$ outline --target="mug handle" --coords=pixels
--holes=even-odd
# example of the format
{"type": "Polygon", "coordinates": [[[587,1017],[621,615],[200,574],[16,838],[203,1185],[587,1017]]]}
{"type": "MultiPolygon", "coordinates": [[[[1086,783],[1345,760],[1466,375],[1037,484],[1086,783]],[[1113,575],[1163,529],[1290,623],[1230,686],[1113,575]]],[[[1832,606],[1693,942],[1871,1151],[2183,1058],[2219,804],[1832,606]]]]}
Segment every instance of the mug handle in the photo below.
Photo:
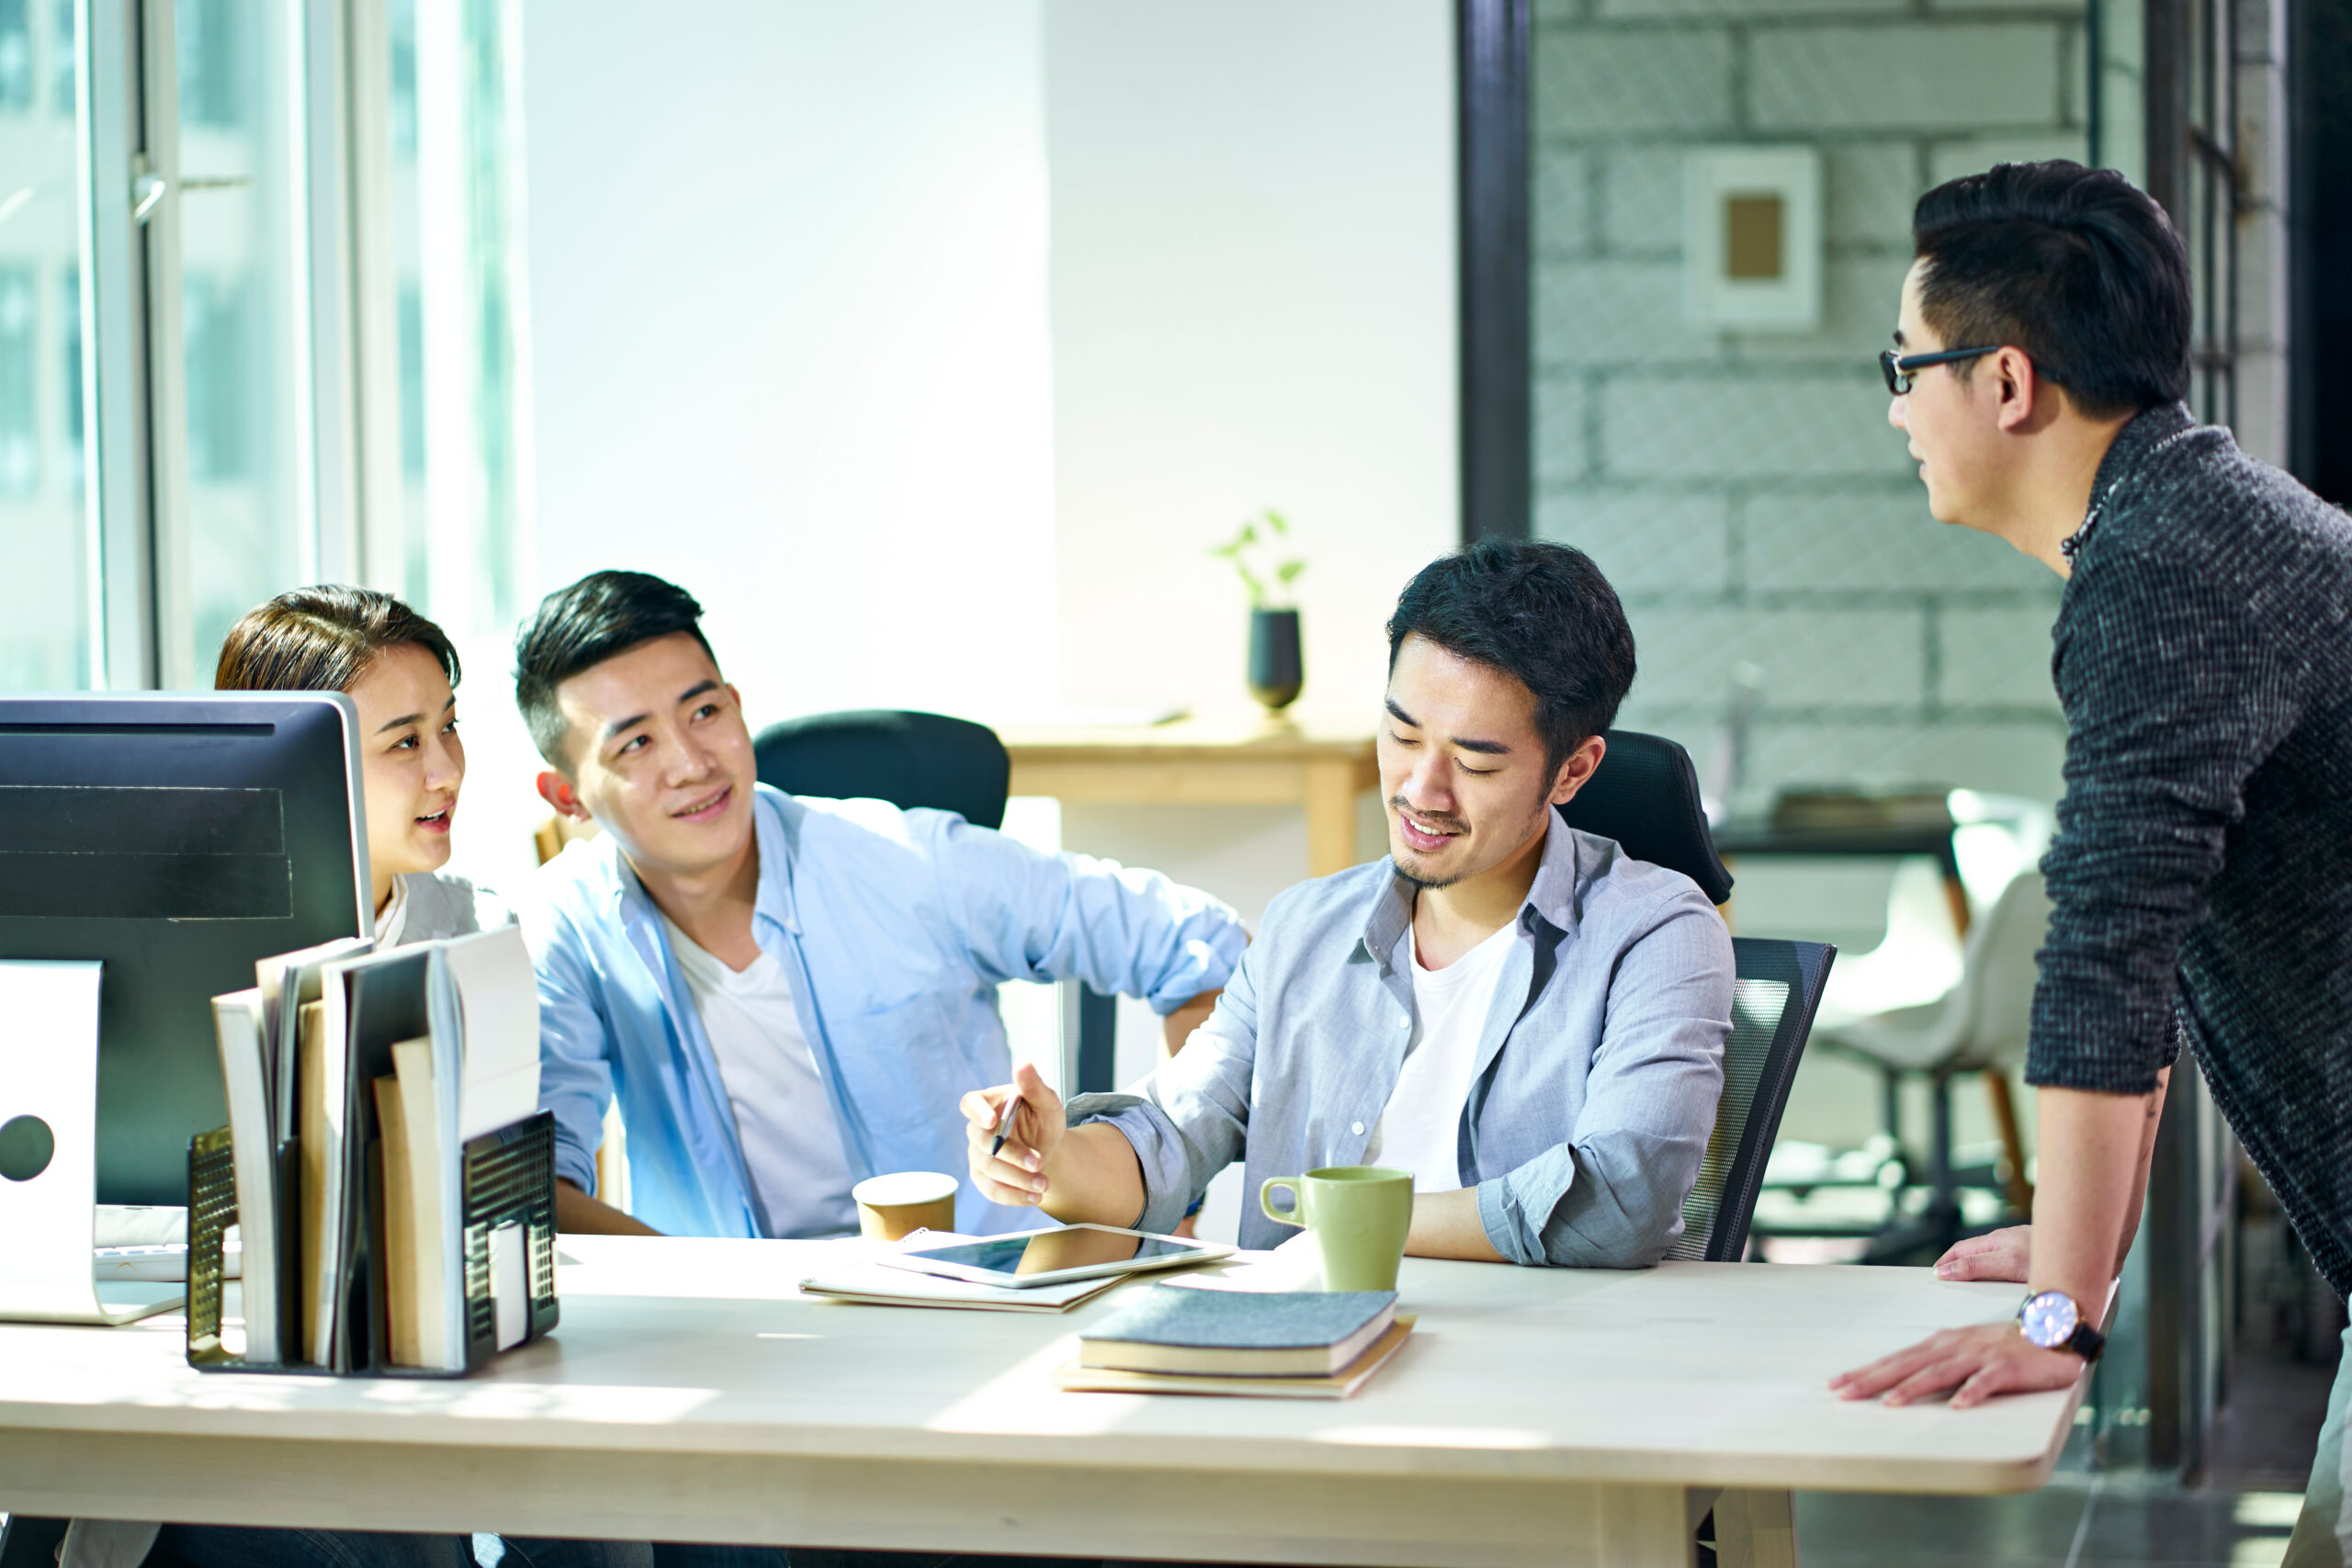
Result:
{"type": "Polygon", "coordinates": [[[1299,1178],[1272,1178],[1261,1184],[1261,1206],[1266,1215],[1280,1224],[1305,1228],[1308,1223],[1306,1212],[1306,1201],[1299,1178]],[[1279,1211],[1271,1203],[1271,1194],[1277,1190],[1288,1190],[1292,1200],[1292,1206],[1288,1212],[1279,1211]]]}

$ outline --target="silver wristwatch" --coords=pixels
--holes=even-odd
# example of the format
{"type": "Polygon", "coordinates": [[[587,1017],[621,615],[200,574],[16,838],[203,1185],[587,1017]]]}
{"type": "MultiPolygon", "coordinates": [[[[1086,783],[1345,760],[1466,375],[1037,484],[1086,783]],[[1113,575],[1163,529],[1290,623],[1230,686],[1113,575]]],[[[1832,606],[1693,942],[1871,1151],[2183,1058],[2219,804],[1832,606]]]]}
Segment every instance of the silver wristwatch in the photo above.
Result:
{"type": "Polygon", "coordinates": [[[2103,1351],[2106,1337],[2085,1321],[2076,1302],[2063,1291],[2046,1291],[2029,1297],[2018,1309],[2017,1319],[2021,1332],[2030,1343],[2045,1349],[2068,1349],[2080,1356],[2086,1363],[2095,1362],[2103,1351]]]}

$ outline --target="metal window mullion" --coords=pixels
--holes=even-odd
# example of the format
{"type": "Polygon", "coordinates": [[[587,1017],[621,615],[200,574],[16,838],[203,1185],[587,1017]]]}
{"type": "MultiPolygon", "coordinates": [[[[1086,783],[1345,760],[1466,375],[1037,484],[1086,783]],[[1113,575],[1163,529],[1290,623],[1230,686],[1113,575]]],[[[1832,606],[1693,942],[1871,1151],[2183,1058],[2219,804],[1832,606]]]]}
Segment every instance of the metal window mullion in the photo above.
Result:
{"type": "Polygon", "coordinates": [[[148,451],[143,248],[132,217],[134,165],[142,135],[136,0],[83,0],[76,16],[78,196],[84,271],[81,293],[85,448],[85,540],[88,568],[89,673],[92,684],[102,689],[145,689],[157,682],[148,451]]]}
{"type": "Polygon", "coordinates": [[[183,326],[183,271],[175,19],[172,0],[145,0],[137,6],[140,57],[139,94],[144,118],[144,172],[164,183],[138,236],[142,241],[146,442],[150,571],[153,587],[152,682],[167,689],[191,689],[198,683],[195,668],[187,402],[183,326]]]}
{"type": "Polygon", "coordinates": [[[348,158],[348,246],[353,356],[350,382],[354,404],[356,520],[356,580],[396,592],[404,588],[405,549],[401,479],[398,281],[390,121],[390,18],[387,0],[344,0],[343,27],[348,158]]]}
{"type": "Polygon", "coordinates": [[[300,37],[300,170],[303,304],[297,343],[304,346],[310,431],[308,448],[314,526],[302,575],[315,581],[350,581],[362,575],[361,474],[356,300],[353,221],[348,19],[343,0],[306,0],[300,37]]]}

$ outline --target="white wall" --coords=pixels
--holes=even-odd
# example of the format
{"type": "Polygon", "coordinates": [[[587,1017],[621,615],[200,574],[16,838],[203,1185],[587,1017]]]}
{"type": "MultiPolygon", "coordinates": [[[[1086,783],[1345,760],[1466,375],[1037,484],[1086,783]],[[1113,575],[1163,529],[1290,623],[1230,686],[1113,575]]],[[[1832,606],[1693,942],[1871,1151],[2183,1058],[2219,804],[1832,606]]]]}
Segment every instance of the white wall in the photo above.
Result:
{"type": "Polygon", "coordinates": [[[1309,706],[1368,716],[1381,688],[1385,649],[1379,629],[1408,576],[1458,538],[1452,6],[1431,0],[1045,0],[1046,130],[1052,184],[1052,315],[1062,693],[1074,703],[1181,703],[1199,707],[1247,701],[1241,687],[1247,604],[1231,573],[1203,552],[1269,504],[1291,515],[1311,565],[1300,586],[1309,706]]]}
{"type": "Polygon", "coordinates": [[[537,469],[537,593],[603,567],[633,567],[674,578],[706,604],[708,634],[757,724],[800,711],[880,704],[971,711],[1049,701],[1056,684],[1042,30],[1036,0],[711,0],[652,8],[621,0],[528,0],[525,62],[537,469]]]}
{"type": "MultiPolygon", "coordinates": [[[[705,600],[713,640],[755,720],[868,703],[1014,717],[1065,705],[1242,705],[1243,593],[1204,549],[1264,504],[1290,512],[1312,565],[1302,583],[1310,706],[1370,716],[1385,657],[1380,627],[1405,578],[1456,538],[1452,8],[1444,0],[901,0],[844,7],[808,0],[710,0],[651,11],[613,0],[526,0],[525,80],[537,493],[535,595],[604,566],[668,574],[705,600]]],[[[1289,818],[1168,823],[1115,812],[1073,822],[1072,845],[1165,863],[1250,910],[1305,872],[1304,836],[1289,818]]]]}

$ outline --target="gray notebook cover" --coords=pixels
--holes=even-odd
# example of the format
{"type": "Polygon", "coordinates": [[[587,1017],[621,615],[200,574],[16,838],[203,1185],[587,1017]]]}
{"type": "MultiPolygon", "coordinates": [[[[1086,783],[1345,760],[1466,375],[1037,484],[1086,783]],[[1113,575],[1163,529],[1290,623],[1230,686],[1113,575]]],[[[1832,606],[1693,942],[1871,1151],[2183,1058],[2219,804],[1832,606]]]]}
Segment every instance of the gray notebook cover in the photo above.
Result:
{"type": "Polygon", "coordinates": [[[1395,1292],[1254,1292],[1156,1285],[1135,1295],[1082,1335],[1082,1339],[1226,1349],[1286,1349],[1332,1346],[1356,1333],[1396,1302],[1395,1292]]]}

